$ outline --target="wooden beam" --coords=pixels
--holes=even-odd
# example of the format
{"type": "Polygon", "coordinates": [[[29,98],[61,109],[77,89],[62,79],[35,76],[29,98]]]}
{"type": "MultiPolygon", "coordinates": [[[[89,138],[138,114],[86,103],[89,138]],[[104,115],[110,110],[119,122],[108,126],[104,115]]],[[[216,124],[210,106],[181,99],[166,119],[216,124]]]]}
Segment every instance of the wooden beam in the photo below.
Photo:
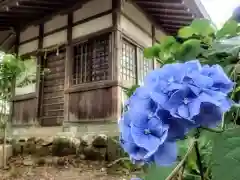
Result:
{"type": "MultiPolygon", "coordinates": [[[[14,30],[15,30],[16,37],[15,42],[14,52],[18,58],[19,49],[20,35],[20,30],[17,26],[14,30]]],[[[10,105],[9,109],[10,109],[9,113],[9,117],[8,122],[13,122],[14,112],[14,102],[12,101],[11,100],[10,105]]],[[[12,99],[15,95],[15,89],[16,83],[16,79],[12,79],[14,80],[11,82],[12,89],[11,90],[11,97],[12,99]]]]}
{"type": "MultiPolygon", "coordinates": [[[[154,25],[151,26],[152,34],[152,44],[153,46],[156,42],[156,29],[154,25]]],[[[156,67],[156,61],[154,57],[153,59],[152,62],[153,60],[152,66],[154,70],[156,67]]]]}
{"type": "Polygon", "coordinates": [[[190,16],[192,15],[190,11],[191,10],[180,9],[176,10],[178,9],[169,9],[171,8],[167,9],[163,9],[155,7],[148,8],[147,6],[146,10],[152,13],[157,13],[173,15],[185,15],[190,16]]]}
{"type": "MultiPolygon", "coordinates": [[[[71,12],[68,14],[67,31],[67,42],[66,51],[65,68],[65,76],[64,89],[69,89],[72,83],[71,81],[72,77],[73,63],[73,50],[72,37],[73,19],[73,12],[71,12]]],[[[64,96],[64,121],[69,121],[69,93],[65,93],[64,96]]]]}
{"type": "Polygon", "coordinates": [[[173,3],[169,2],[155,1],[150,1],[138,0],[137,3],[138,4],[139,4],[143,6],[149,6],[163,8],[179,9],[184,9],[184,3],[182,2],[178,3],[180,2],[171,2],[173,3]]]}
{"type": "Polygon", "coordinates": [[[202,18],[204,17],[202,13],[199,8],[202,5],[200,1],[199,1],[197,6],[196,1],[197,0],[184,0],[184,4],[188,7],[193,15],[197,18],[202,18]],[[199,7],[198,6],[199,4],[199,7]]]}
{"type": "MultiPolygon", "coordinates": [[[[123,1],[121,0],[112,0],[112,8],[113,12],[112,14],[113,30],[114,28],[112,35],[112,53],[111,64],[109,65],[110,69],[110,76],[112,81],[120,82],[120,74],[121,50],[122,42],[121,35],[122,37],[121,28],[121,13],[123,6],[123,1]]],[[[121,108],[122,104],[121,99],[122,101],[121,94],[122,89],[119,87],[115,87],[117,88],[117,92],[116,94],[112,94],[111,98],[114,99],[116,99],[115,105],[114,105],[113,109],[116,109],[116,116],[119,117],[121,116],[121,108]]]]}
{"type": "MultiPolygon", "coordinates": [[[[39,54],[37,58],[37,70],[36,79],[37,77],[36,84],[36,93],[37,97],[36,106],[36,122],[38,121],[40,123],[41,112],[42,108],[41,109],[42,97],[42,89],[43,83],[41,78],[41,74],[43,62],[43,58],[42,54],[39,54]]],[[[39,25],[39,34],[38,45],[38,49],[42,49],[43,48],[44,32],[44,23],[40,24],[39,25]]]]}
{"type": "Polygon", "coordinates": [[[141,8],[140,7],[136,2],[137,1],[131,0],[130,1],[138,10],[144,14],[145,14],[145,15],[150,22],[157,28],[161,30],[162,32],[166,32],[165,31],[156,21],[151,15],[141,8]]]}

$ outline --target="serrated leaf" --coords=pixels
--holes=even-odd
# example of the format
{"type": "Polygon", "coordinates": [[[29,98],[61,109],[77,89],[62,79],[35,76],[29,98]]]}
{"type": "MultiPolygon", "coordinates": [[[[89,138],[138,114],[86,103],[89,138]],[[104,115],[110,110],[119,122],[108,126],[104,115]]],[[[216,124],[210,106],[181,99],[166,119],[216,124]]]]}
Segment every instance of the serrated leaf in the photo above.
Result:
{"type": "Polygon", "coordinates": [[[237,35],[238,24],[237,22],[233,20],[230,20],[226,22],[222,28],[222,29],[219,30],[216,34],[216,38],[218,39],[222,38],[226,36],[233,36],[237,35]]]}
{"type": "Polygon", "coordinates": [[[144,57],[146,58],[150,58],[157,57],[159,53],[161,50],[161,45],[157,43],[156,43],[151,47],[145,48],[144,51],[144,57]]]}
{"type": "Polygon", "coordinates": [[[190,26],[193,28],[195,32],[201,35],[206,36],[214,33],[215,31],[212,25],[210,20],[206,19],[197,19],[193,20],[193,21],[190,26]]]}
{"type": "Polygon", "coordinates": [[[192,27],[188,26],[181,28],[178,32],[178,36],[182,38],[188,38],[192,36],[195,32],[195,31],[192,27]]]}
{"type": "Polygon", "coordinates": [[[177,56],[177,59],[180,60],[184,61],[194,59],[196,59],[198,55],[202,52],[201,44],[201,40],[191,39],[186,41],[180,46],[177,56]]]}
{"type": "Polygon", "coordinates": [[[232,129],[229,129],[215,137],[213,149],[213,166],[212,168],[213,180],[238,180],[240,176],[240,128],[236,128],[232,129]]]}
{"type": "Polygon", "coordinates": [[[145,180],[165,180],[170,174],[174,169],[176,166],[177,165],[173,165],[169,167],[158,167],[154,165],[152,165],[152,166],[148,168],[147,173],[147,174],[144,179],[145,180]]]}

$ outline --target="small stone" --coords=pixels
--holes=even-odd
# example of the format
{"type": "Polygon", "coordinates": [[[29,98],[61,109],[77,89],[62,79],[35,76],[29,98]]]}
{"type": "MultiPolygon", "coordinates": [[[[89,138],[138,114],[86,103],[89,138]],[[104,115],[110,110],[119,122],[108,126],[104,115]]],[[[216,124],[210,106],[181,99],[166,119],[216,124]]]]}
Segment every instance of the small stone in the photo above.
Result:
{"type": "Polygon", "coordinates": [[[106,160],[109,161],[113,161],[122,157],[124,153],[119,143],[116,139],[118,139],[118,137],[109,137],[107,143],[107,147],[106,160]]]}
{"type": "Polygon", "coordinates": [[[87,157],[83,154],[80,154],[79,157],[81,160],[85,160],[86,158],[87,157]]]}
{"type": "Polygon", "coordinates": [[[33,166],[34,164],[33,160],[29,158],[23,160],[23,165],[28,166],[33,166]]]}
{"type": "Polygon", "coordinates": [[[94,148],[96,147],[88,146],[90,147],[85,147],[83,152],[87,160],[105,160],[106,152],[106,148],[94,148]]]}
{"type": "Polygon", "coordinates": [[[84,146],[91,146],[92,145],[94,140],[97,136],[96,134],[87,134],[81,137],[81,144],[79,145],[84,146]]]}
{"type": "Polygon", "coordinates": [[[45,158],[40,158],[36,160],[36,164],[40,166],[42,166],[46,164],[46,162],[45,158]]]}
{"type": "Polygon", "coordinates": [[[102,134],[98,135],[94,138],[92,142],[92,146],[101,148],[106,147],[107,147],[107,143],[108,137],[106,135],[102,134]]]}

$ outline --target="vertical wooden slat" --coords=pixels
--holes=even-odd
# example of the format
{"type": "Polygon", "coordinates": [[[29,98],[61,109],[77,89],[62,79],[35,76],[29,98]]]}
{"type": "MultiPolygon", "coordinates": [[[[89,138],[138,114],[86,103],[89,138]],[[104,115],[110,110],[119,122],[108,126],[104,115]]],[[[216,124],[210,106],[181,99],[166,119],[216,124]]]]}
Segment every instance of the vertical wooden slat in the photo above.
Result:
{"type": "MultiPolygon", "coordinates": [[[[112,11],[113,9],[112,18],[113,25],[112,42],[112,60],[110,65],[111,73],[110,73],[113,80],[118,80],[116,81],[120,82],[120,65],[122,44],[121,39],[121,17],[122,5],[123,1],[121,0],[112,0],[112,11]]],[[[117,106],[112,108],[114,109],[116,108],[117,117],[120,117],[121,115],[121,100],[122,90],[119,86],[119,88],[117,88],[117,92],[114,92],[112,95],[112,99],[116,99],[117,100],[116,105],[117,106]],[[114,97],[117,96],[117,98],[114,97]]]]}
{"type": "MultiPolygon", "coordinates": [[[[154,25],[152,25],[152,45],[154,45],[156,41],[156,30],[154,25]]],[[[154,70],[156,67],[156,61],[153,57],[153,63],[152,66],[154,70]]]]}
{"type": "MultiPolygon", "coordinates": [[[[72,38],[72,34],[73,18],[73,14],[72,12],[68,14],[68,18],[67,33],[67,44],[66,51],[65,68],[65,78],[64,89],[68,89],[71,85],[72,83],[71,79],[73,79],[72,73],[73,67],[73,57],[72,52],[73,54],[72,38]]],[[[67,95],[65,92],[64,97],[64,121],[69,121],[69,92],[67,95]]]]}
{"type": "Polygon", "coordinates": [[[139,51],[137,46],[135,46],[135,67],[136,71],[135,69],[136,77],[136,84],[139,84],[140,78],[141,76],[142,78],[142,73],[143,73],[141,69],[141,64],[139,64],[143,62],[141,62],[142,58],[143,57],[140,57],[139,51]]]}
{"type": "MultiPolygon", "coordinates": [[[[41,54],[40,54],[37,59],[37,72],[36,89],[37,100],[36,103],[36,121],[38,120],[39,123],[41,123],[40,121],[41,113],[42,105],[41,107],[42,97],[42,90],[40,89],[44,88],[42,86],[43,81],[42,83],[41,79],[42,63],[43,63],[42,60],[43,58],[41,54]]],[[[39,34],[38,49],[42,49],[43,47],[44,31],[44,23],[43,23],[39,25],[39,34]]]]}
{"type": "Polygon", "coordinates": [[[111,65],[112,69],[111,74],[112,72],[112,78],[115,80],[119,80],[119,69],[121,54],[121,33],[120,28],[121,14],[122,4],[122,0],[112,0],[112,7],[113,11],[112,15],[113,27],[114,31],[113,32],[113,56],[112,60],[113,60],[111,65]]]}
{"type": "MultiPolygon", "coordinates": [[[[16,55],[17,57],[19,53],[20,34],[20,30],[19,28],[15,28],[16,37],[15,42],[14,52],[16,55]]],[[[9,110],[9,117],[8,121],[11,122],[12,122],[13,118],[14,108],[14,102],[15,101],[11,100],[9,110]]],[[[15,78],[12,82],[11,87],[12,87],[11,92],[12,90],[11,94],[11,97],[14,97],[15,95],[15,88],[16,82],[15,78]]]]}

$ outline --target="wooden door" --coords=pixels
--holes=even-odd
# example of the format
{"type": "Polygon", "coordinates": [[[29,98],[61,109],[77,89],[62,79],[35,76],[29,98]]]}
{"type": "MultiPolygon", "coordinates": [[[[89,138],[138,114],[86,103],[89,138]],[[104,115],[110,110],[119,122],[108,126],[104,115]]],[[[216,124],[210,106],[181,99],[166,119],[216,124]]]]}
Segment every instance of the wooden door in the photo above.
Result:
{"type": "Polygon", "coordinates": [[[65,68],[65,63],[66,53],[65,48],[64,50],[60,50],[57,54],[56,52],[48,53],[46,58],[44,61],[44,66],[47,71],[44,75],[42,79],[42,83],[41,92],[42,92],[41,97],[40,110],[41,108],[41,124],[44,126],[55,126],[62,125],[62,123],[64,119],[64,90],[65,68]]]}

